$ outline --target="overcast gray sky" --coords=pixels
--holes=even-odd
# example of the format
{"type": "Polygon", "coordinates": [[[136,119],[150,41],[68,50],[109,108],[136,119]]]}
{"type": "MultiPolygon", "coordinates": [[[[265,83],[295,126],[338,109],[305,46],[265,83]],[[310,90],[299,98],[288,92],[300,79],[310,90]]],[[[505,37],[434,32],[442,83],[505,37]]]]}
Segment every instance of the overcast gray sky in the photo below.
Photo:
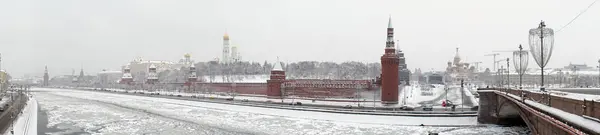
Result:
{"type": "MultiPolygon", "coordinates": [[[[230,35],[232,43],[238,45],[244,60],[263,62],[267,60],[273,62],[278,55],[282,60],[290,62],[304,60],[331,61],[339,62],[350,61],[377,62],[384,51],[388,15],[392,16],[395,29],[395,38],[399,41],[401,49],[406,52],[407,62],[410,69],[416,68],[441,70],[454,55],[456,47],[460,47],[461,55],[468,62],[483,61],[482,66],[491,67],[492,58],[482,56],[496,50],[512,50],[522,43],[528,49],[528,30],[537,26],[540,20],[545,20],[548,26],[557,30],[588,6],[594,0],[500,0],[494,1],[472,0],[418,0],[412,1],[382,0],[179,0],[2,0],[0,4],[0,51],[2,55],[2,68],[17,76],[29,73],[42,73],[44,65],[48,65],[52,75],[70,74],[73,67],[78,71],[82,63],[87,73],[95,73],[103,69],[117,69],[137,56],[152,60],[178,60],[185,53],[191,53],[195,61],[206,61],[221,56],[222,37],[225,32],[230,35]]],[[[600,5],[595,5],[564,30],[556,33],[555,50],[548,67],[561,67],[571,62],[596,65],[600,55],[600,5]]],[[[510,53],[504,53],[499,58],[512,57],[510,53]]],[[[532,61],[529,66],[538,66],[532,61]]]]}

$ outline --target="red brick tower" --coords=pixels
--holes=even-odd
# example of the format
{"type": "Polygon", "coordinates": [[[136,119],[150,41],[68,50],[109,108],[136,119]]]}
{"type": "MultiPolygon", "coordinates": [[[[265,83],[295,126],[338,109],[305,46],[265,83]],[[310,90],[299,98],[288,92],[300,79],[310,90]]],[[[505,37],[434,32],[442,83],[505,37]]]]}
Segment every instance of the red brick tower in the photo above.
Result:
{"type": "Polygon", "coordinates": [[[393,35],[394,35],[392,25],[391,18],[390,16],[387,31],[387,38],[385,50],[385,54],[381,58],[382,75],[381,76],[382,80],[381,87],[381,100],[383,104],[398,104],[398,92],[399,94],[398,88],[399,82],[398,73],[399,63],[399,59],[396,53],[394,46],[395,45],[393,35]]]}
{"type": "Polygon", "coordinates": [[[285,80],[286,76],[285,77],[285,72],[282,67],[278,59],[274,67],[271,71],[270,78],[267,82],[268,86],[267,95],[268,98],[282,98],[281,85],[285,80]]]}

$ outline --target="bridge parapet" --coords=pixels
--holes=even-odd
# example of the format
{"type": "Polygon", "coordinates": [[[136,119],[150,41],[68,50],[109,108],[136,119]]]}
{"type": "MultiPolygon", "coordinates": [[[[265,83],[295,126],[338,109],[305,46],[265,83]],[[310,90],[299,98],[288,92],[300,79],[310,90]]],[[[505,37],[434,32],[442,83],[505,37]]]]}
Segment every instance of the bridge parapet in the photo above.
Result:
{"type": "Polygon", "coordinates": [[[581,100],[570,98],[565,97],[563,93],[542,92],[522,90],[511,89],[501,88],[481,88],[477,90],[495,90],[505,92],[522,97],[525,99],[537,102],[563,111],[582,116],[590,117],[596,119],[600,119],[600,102],[592,100],[581,100]]]}
{"type": "MultiPolygon", "coordinates": [[[[509,119],[514,117],[511,113],[511,109],[505,109],[508,108],[517,108],[520,116],[530,129],[536,134],[557,134],[567,133],[571,134],[576,133],[570,128],[575,127],[589,131],[590,131],[589,125],[581,124],[573,125],[572,118],[570,122],[564,122],[566,117],[570,118],[580,116],[589,119],[600,119],[600,103],[596,101],[584,100],[578,100],[573,98],[565,97],[565,95],[558,93],[520,90],[501,88],[482,88],[477,90],[480,96],[480,103],[478,121],[484,123],[505,124],[505,121],[512,121],[509,119]],[[536,107],[532,107],[525,104],[523,99],[527,99],[527,102],[532,101],[536,103],[545,105],[554,109],[563,111],[563,113],[573,115],[571,116],[559,115],[544,111],[545,107],[540,108],[536,107]],[[547,132],[546,130],[552,130],[551,132],[547,132]],[[554,131],[554,130],[559,129],[561,130],[554,131]]],[[[592,132],[591,134],[600,134],[592,132]]]]}

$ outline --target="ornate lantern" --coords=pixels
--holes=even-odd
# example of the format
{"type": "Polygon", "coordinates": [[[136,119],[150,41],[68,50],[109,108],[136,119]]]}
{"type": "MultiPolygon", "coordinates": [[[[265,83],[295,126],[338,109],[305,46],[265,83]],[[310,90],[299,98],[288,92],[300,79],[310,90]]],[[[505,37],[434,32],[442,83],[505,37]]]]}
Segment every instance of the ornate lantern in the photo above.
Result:
{"type": "Polygon", "coordinates": [[[520,44],[519,47],[520,50],[516,51],[513,52],[513,59],[515,70],[518,73],[519,77],[519,88],[522,89],[522,77],[525,73],[527,69],[529,57],[528,58],[529,54],[527,51],[522,50],[522,46],[520,44]]]}
{"type": "Polygon", "coordinates": [[[547,64],[551,56],[554,44],[554,33],[553,29],[548,28],[547,29],[545,24],[542,20],[538,27],[529,30],[529,44],[531,53],[534,59],[540,68],[541,70],[541,90],[544,90],[544,68],[547,64]]]}

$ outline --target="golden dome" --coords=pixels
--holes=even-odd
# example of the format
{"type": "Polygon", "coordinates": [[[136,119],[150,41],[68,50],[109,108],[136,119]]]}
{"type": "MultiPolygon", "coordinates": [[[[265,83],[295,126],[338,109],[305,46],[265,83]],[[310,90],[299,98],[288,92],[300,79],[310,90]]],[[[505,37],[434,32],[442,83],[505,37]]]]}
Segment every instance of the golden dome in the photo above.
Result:
{"type": "Polygon", "coordinates": [[[223,37],[223,40],[229,40],[229,36],[226,32],[223,37]]]}
{"type": "Polygon", "coordinates": [[[186,58],[190,58],[192,56],[188,53],[187,53],[183,56],[186,58]]]}

